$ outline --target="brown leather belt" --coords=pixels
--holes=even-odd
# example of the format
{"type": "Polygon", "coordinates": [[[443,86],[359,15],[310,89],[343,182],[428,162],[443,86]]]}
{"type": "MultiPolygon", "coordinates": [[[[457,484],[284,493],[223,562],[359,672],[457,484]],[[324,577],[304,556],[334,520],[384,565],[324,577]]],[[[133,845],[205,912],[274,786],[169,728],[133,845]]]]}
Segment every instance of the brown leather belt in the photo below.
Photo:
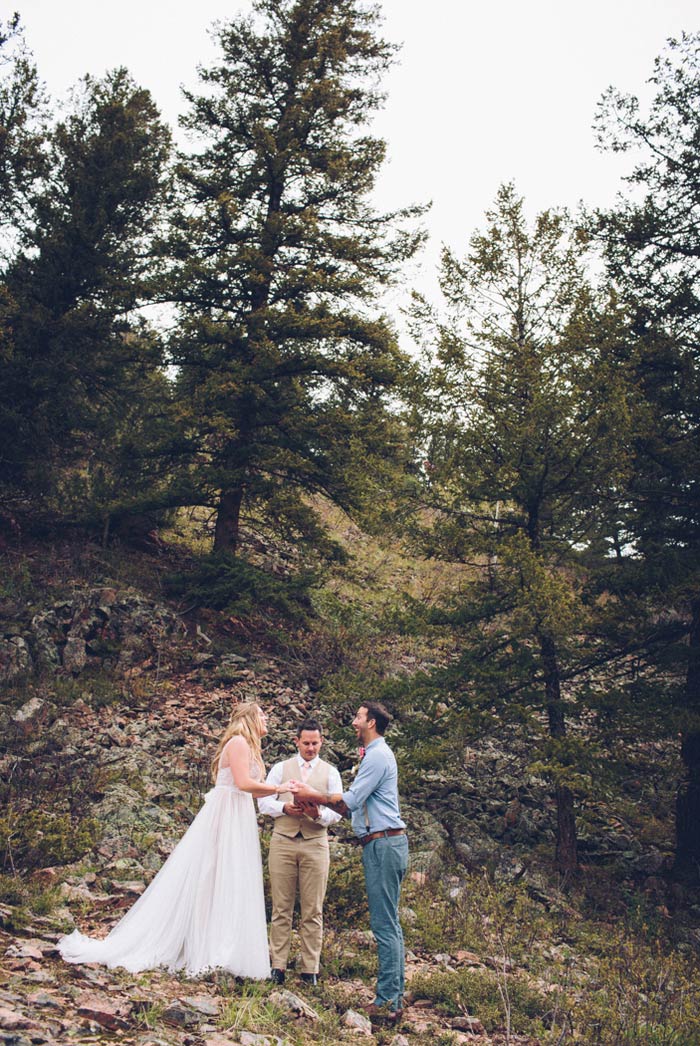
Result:
{"type": "Polygon", "coordinates": [[[358,838],[357,842],[363,847],[372,841],[380,838],[397,836],[405,834],[405,828],[394,828],[396,829],[391,829],[373,832],[358,838]]]}

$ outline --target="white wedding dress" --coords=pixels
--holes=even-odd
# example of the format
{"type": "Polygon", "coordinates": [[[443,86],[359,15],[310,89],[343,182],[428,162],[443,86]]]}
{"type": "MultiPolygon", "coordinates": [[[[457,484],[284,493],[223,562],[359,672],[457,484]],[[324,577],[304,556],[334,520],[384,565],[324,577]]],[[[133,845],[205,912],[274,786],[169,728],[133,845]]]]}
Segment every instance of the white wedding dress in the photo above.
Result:
{"type": "MultiPolygon", "coordinates": [[[[253,797],[235,786],[230,768],[219,768],[215,786],[206,794],[204,806],[144,893],[104,939],[94,939],[75,931],[57,943],[63,959],[72,963],[98,963],[135,972],[160,967],[184,971],[192,977],[218,967],[240,977],[267,979],[270,974],[260,846],[253,797]]],[[[252,765],[251,776],[259,779],[258,766],[252,765]]]]}

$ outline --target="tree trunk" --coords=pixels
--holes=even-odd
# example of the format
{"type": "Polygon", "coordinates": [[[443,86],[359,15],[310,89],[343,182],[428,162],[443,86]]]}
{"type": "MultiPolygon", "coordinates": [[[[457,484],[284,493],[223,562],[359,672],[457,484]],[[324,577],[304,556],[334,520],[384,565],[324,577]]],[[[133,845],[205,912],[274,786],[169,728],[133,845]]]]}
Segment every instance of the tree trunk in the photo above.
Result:
{"type": "MultiPolygon", "coordinates": [[[[557,816],[556,862],[560,872],[568,874],[578,868],[577,839],[573,792],[566,786],[558,782],[555,788],[557,816]]],[[[555,642],[551,636],[544,634],[538,636],[545,680],[546,703],[550,733],[553,738],[562,738],[566,736],[566,726],[564,708],[561,698],[560,676],[555,642]]]]}
{"type": "MultiPolygon", "coordinates": [[[[696,722],[682,735],[681,754],[684,765],[684,778],[679,787],[676,803],[676,847],[674,873],[679,878],[700,885],[700,722],[696,722]]],[[[692,717],[700,715],[700,598],[692,602],[692,616],[689,638],[688,666],[686,680],[686,709],[692,717]]]]}
{"type": "Polygon", "coordinates": [[[239,487],[230,491],[222,491],[217,511],[214,542],[214,551],[235,554],[238,545],[239,535],[240,513],[243,496],[243,488],[239,487]]]}

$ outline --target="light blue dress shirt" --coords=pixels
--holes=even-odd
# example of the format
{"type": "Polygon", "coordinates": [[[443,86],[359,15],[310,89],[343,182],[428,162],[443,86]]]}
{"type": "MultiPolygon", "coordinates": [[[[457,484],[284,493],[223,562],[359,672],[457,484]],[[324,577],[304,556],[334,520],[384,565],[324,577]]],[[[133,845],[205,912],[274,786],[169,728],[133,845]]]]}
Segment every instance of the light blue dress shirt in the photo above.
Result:
{"type": "Polygon", "coordinates": [[[378,737],[368,745],[353,784],[341,797],[352,815],[351,824],[356,835],[362,836],[372,832],[405,827],[399,811],[397,760],[383,737],[378,737]]]}

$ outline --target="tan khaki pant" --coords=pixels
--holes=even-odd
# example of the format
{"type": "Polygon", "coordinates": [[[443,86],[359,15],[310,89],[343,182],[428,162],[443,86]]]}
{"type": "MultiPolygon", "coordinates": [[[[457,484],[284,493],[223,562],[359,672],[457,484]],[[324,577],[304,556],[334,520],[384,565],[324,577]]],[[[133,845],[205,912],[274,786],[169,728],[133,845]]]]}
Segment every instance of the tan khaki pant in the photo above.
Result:
{"type": "Polygon", "coordinates": [[[323,934],[323,906],[329,871],[329,853],[327,833],[305,840],[300,834],[292,838],[273,832],[269,852],[269,868],[273,909],[270,930],[271,967],[286,970],[290,945],[295,900],[298,887],[301,909],[299,928],[302,973],[318,973],[323,934]]]}

